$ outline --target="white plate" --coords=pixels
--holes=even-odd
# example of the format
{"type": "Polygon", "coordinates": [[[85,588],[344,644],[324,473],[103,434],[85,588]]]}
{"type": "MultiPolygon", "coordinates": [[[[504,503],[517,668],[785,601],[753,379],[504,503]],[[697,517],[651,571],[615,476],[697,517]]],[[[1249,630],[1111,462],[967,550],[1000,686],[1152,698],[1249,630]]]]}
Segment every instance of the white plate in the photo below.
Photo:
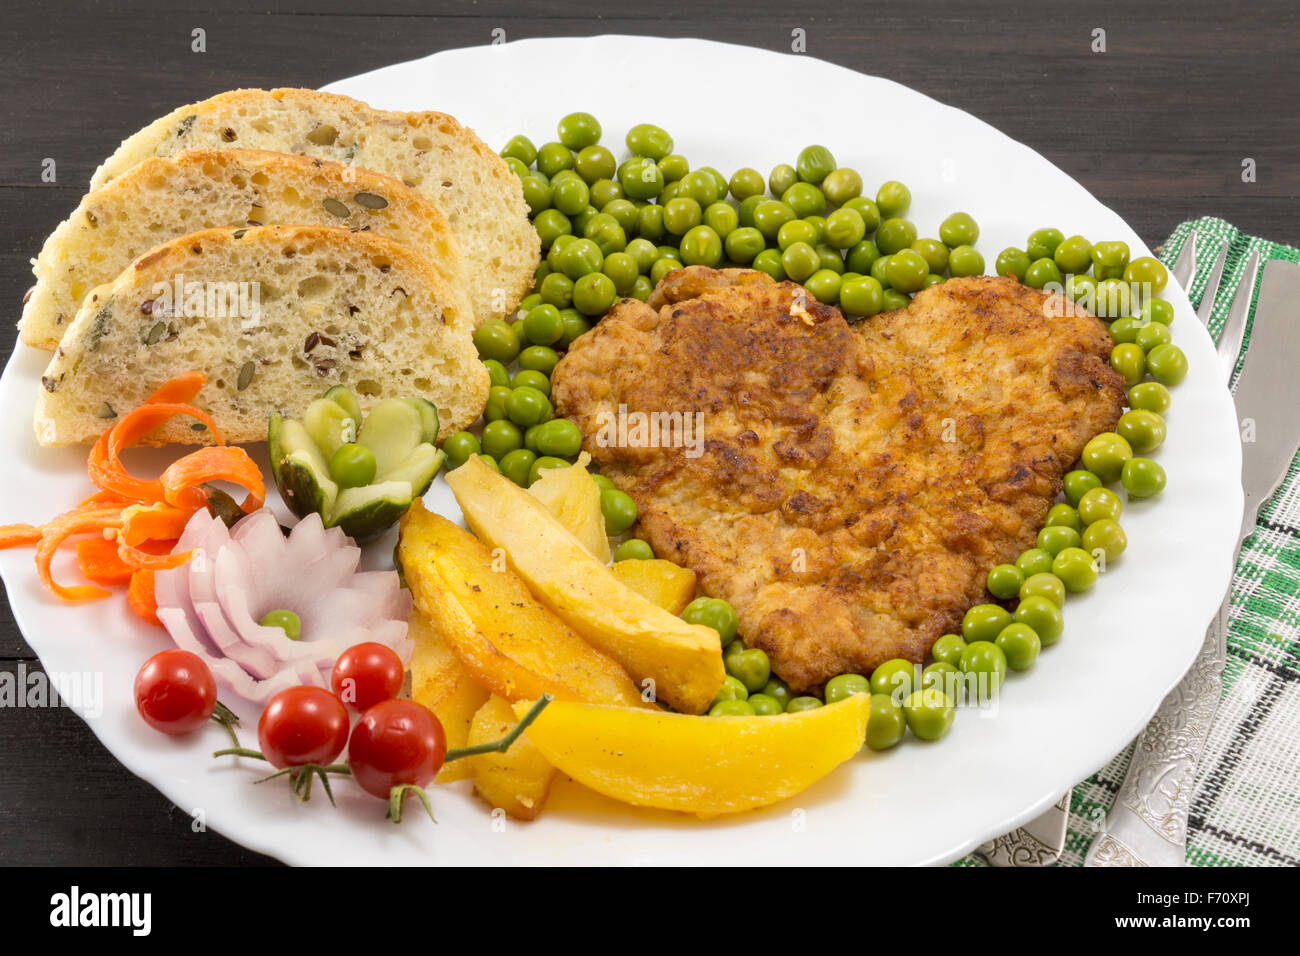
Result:
{"type": "MultiPolygon", "coordinates": [[[[946,862],[1037,814],[1130,742],[1190,663],[1229,581],[1230,554],[1241,512],[1240,453],[1231,398],[1220,381],[1212,345],[1181,291],[1171,286],[1174,340],[1188,355],[1192,371],[1176,390],[1167,443],[1158,452],[1170,485],[1157,501],[1129,503],[1124,517],[1130,548],[1090,594],[1069,598],[1066,636],[1029,671],[1010,678],[995,715],[963,710],[946,740],[929,746],[910,739],[890,753],[862,755],[811,789],[768,810],[713,822],[627,808],[567,784],[559,785],[541,819],[530,825],[496,822],[462,785],[436,791],[437,826],[417,814],[399,827],[383,821],[383,806],[343,781],[336,810],[320,797],[300,806],[282,786],[252,786],[258,769],[206,756],[224,739],[215,727],[201,739],[170,739],[147,729],[132,710],[131,683],[140,662],[169,641],[133,619],[120,598],[72,608],[49,597],[35,579],[30,550],[0,551],[0,563],[18,624],[50,673],[101,672],[105,707],[88,725],[123,764],[233,841],[297,864],[523,863],[584,864],[763,862],[909,864],[946,862]]],[[[698,165],[767,170],[813,142],[829,146],[841,164],[860,169],[870,189],[885,179],[902,178],[914,192],[911,217],[928,236],[952,210],[967,209],[981,225],[980,247],[990,267],[997,251],[1047,223],[1097,239],[1124,239],[1137,256],[1149,251],[1126,223],[1048,161],[982,122],[885,79],[865,76],[814,59],[701,41],[608,37],[528,41],[448,52],[341,81],[328,87],[386,108],[443,110],[457,116],[497,149],[517,131],[545,143],[563,112],[589,109],[605,124],[605,142],[617,146],[633,122],[658,122],[674,135],[677,149],[698,165]]],[[[44,451],[35,444],[29,419],[45,356],[19,345],[0,382],[1,522],[44,520],[88,492],[83,449],[44,451]]],[[[445,513],[458,513],[440,481],[429,501],[445,513]]],[[[381,562],[390,542],[371,551],[381,562]]]]}

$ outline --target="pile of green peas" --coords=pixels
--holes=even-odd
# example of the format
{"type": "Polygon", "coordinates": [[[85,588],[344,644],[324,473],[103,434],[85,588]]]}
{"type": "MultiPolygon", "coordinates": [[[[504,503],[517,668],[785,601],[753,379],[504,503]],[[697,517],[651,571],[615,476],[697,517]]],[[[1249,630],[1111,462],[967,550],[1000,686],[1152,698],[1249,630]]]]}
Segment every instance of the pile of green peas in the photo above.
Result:
{"type": "Polygon", "coordinates": [[[838,306],[851,321],[907,305],[912,293],[951,276],[983,274],[984,258],[974,247],[980,230],[972,217],[959,211],[943,221],[937,238],[919,238],[916,224],[905,218],[912,194],[902,182],[886,181],[870,199],[859,172],[839,165],[827,147],[813,144],[800,151],[794,164],[779,164],[766,176],[748,166],[727,177],[713,167],[692,168],[687,158],[674,152],[672,135],[652,123],[635,125],[626,136],[628,157],[620,162],[601,141],[602,126],[590,113],[571,113],[557,123],[557,140],[536,147],[525,135],[514,136],[500,152],[519,179],[546,257],[538,269],[533,291],[521,304],[525,312],[546,303],[591,318],[604,314],[620,296],[645,300],[665,273],[684,266],[753,267],[779,280],[798,281],[821,302],[838,306]]]}
{"type": "MultiPolygon", "coordinates": [[[[907,214],[912,194],[903,182],[887,181],[868,199],[859,172],[838,165],[826,146],[807,146],[792,165],[779,164],[766,176],[746,166],[727,178],[711,166],[693,170],[666,130],[650,124],[634,125],[625,138],[629,156],[621,162],[600,142],[602,130],[594,116],[579,111],[559,120],[556,140],[537,147],[525,136],[514,136],[500,153],[519,179],[545,254],[516,324],[486,322],[474,338],[494,380],[482,445],[447,452],[452,467],[476,452],[501,461],[500,471],[526,486],[542,468],[565,466],[582,444],[576,425],[560,419],[543,442],[536,429],[552,421],[548,387],[525,371],[548,377],[559,353],[624,296],[644,301],[666,273],[686,265],[746,266],[803,284],[820,302],[838,306],[850,322],[907,305],[912,294],[949,277],[985,274],[976,220],[959,211],[942,221],[936,238],[921,238],[907,214]],[[521,445],[504,425],[487,432],[499,420],[524,430],[521,445]],[[521,371],[512,376],[504,368],[516,357],[521,371]]],[[[828,680],[821,697],[795,694],[773,673],[766,653],[740,640],[735,612],[725,601],[701,596],[681,616],[719,631],[727,676],[709,712],[713,716],[768,715],[814,709],[858,692],[872,695],[866,744],[875,751],[892,748],[910,731],[921,740],[938,740],[951,728],[962,682],[978,695],[996,694],[1008,671],[1025,671],[1063,632],[1066,594],[1087,591],[1128,545],[1119,520],[1124,501],[1108,486],[1118,482],[1130,500],[1157,496],[1167,483],[1163,467],[1148,457],[1165,439],[1170,390],[1187,375],[1187,357],[1169,338],[1174,307],[1159,296],[1169,278],[1163,264],[1151,257],[1132,258],[1124,241],[1096,242],[1046,226],[998,254],[993,271],[1037,289],[1060,292],[1107,322],[1115,343],[1109,363],[1125,380],[1129,406],[1113,431],[1097,435],[1085,445],[1080,465],[1064,477],[1064,500],[1052,506],[1034,547],[988,572],[987,591],[998,602],[975,605],[962,618],[960,633],[939,637],[924,668],[904,659],[887,660],[867,676],[849,673],[828,680]]],[[[631,498],[605,506],[613,486],[598,474],[607,528],[613,536],[625,532],[637,518],[631,498]]],[[[654,557],[648,543],[632,538],[619,545],[615,559],[654,557]]]]}

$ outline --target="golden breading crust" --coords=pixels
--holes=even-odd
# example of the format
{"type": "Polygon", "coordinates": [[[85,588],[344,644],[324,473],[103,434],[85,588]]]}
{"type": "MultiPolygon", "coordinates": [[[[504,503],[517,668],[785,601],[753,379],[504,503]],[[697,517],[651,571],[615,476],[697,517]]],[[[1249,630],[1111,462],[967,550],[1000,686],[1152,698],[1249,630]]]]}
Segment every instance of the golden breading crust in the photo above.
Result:
{"type": "Polygon", "coordinates": [[[955,278],[920,292],[909,307],[851,324],[798,287],[743,270],[715,271],[694,267],[669,274],[650,298],[659,308],[624,299],[589,333],[575,342],[552,376],[557,409],[582,426],[585,447],[613,482],[637,500],[641,532],[661,555],[697,571],[702,591],[734,604],[746,642],[769,653],[775,672],[800,692],[843,672],[867,673],[890,657],[923,660],[937,636],[957,629],[964,610],[984,599],[987,570],[1030,547],[1067,470],[1092,434],[1113,428],[1124,402],[1123,381],[1107,364],[1112,339],[1092,315],[1053,317],[1046,306],[1062,302],[1004,277],[955,278]],[[648,447],[635,413],[701,413],[703,440],[696,455],[682,430],[658,438],[680,447],[648,447]]]}

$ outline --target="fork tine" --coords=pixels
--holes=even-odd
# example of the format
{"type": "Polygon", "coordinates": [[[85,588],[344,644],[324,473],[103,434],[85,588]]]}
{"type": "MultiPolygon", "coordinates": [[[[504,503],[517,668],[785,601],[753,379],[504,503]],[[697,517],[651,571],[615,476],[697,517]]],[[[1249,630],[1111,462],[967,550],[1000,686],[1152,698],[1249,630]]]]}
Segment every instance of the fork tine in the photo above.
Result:
{"type": "Polygon", "coordinates": [[[1215,300],[1224,269],[1228,247],[1228,241],[1224,240],[1216,258],[1213,268],[1206,285],[1197,314],[1202,323],[1207,326],[1213,311],[1215,300]]]}
{"type": "Polygon", "coordinates": [[[1198,236],[1196,230],[1191,230],[1172,269],[1173,277],[1186,292],[1195,271],[1197,244],[1198,236]]]}
{"type": "Polygon", "coordinates": [[[1225,382],[1230,382],[1237,362],[1254,293],[1256,277],[1259,264],[1259,254],[1253,250],[1248,260],[1235,296],[1223,326],[1217,348],[1218,355],[1225,382]]]}

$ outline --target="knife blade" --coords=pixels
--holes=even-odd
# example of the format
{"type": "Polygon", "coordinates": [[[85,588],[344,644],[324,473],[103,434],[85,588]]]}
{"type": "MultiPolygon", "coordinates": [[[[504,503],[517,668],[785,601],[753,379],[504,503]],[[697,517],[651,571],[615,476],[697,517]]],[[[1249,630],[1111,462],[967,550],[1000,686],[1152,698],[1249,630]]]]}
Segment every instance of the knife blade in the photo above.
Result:
{"type": "Polygon", "coordinates": [[[1294,372],[1300,363],[1300,265],[1281,260],[1269,260],[1264,269],[1250,342],[1234,398],[1243,439],[1243,489],[1245,496],[1245,511],[1239,543],[1254,531],[1259,509],[1282,481],[1300,443],[1300,415],[1295,414],[1300,402],[1300,380],[1294,372]]]}

